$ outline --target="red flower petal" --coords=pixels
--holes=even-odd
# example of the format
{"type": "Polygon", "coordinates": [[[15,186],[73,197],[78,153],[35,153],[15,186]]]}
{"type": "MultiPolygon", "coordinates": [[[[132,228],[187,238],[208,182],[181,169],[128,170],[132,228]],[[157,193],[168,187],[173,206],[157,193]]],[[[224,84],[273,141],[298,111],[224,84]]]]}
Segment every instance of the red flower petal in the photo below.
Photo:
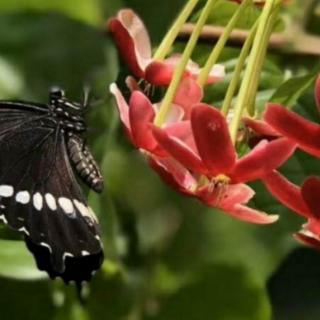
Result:
{"type": "Polygon", "coordinates": [[[185,111],[185,119],[189,119],[192,108],[194,104],[201,102],[201,101],[203,97],[203,91],[201,87],[191,78],[184,78],[180,84],[174,100],[174,103],[182,107],[185,111]]]}
{"type": "Polygon", "coordinates": [[[148,99],[142,92],[138,91],[134,91],[132,94],[130,99],[129,116],[131,127],[132,136],[135,144],[137,147],[151,151],[155,149],[157,145],[157,143],[154,138],[151,130],[150,125],[152,123],[155,116],[155,113],[151,103],[148,99]]]}
{"type": "Polygon", "coordinates": [[[302,196],[308,207],[310,211],[310,212],[315,219],[320,219],[320,203],[319,199],[320,193],[320,179],[316,177],[310,177],[306,179],[301,188],[302,196]]]}
{"type": "Polygon", "coordinates": [[[160,145],[171,155],[179,162],[188,169],[197,173],[201,173],[205,172],[202,162],[199,156],[187,145],[182,141],[173,136],[169,136],[165,131],[157,127],[153,127],[153,133],[155,138],[160,145]]]}
{"type": "Polygon", "coordinates": [[[294,238],[301,242],[318,250],[320,250],[320,241],[318,237],[309,232],[305,230],[303,230],[299,232],[295,234],[294,233],[294,238]]]}
{"type": "Polygon", "coordinates": [[[278,200],[284,205],[294,211],[303,216],[307,218],[310,217],[310,212],[302,196],[301,188],[295,185],[289,181],[282,175],[276,171],[272,171],[262,179],[262,181],[270,193],[278,200]]]}
{"type": "Polygon", "coordinates": [[[268,143],[266,140],[260,142],[253,150],[236,162],[236,164],[230,176],[233,182],[242,183],[258,179],[262,177],[271,171],[281,166],[292,155],[297,145],[288,139],[284,138],[279,138],[268,143]]]}
{"type": "Polygon", "coordinates": [[[228,173],[234,166],[236,159],[236,153],[232,144],[227,123],[225,118],[220,111],[205,104],[198,104],[193,107],[191,114],[191,123],[195,141],[200,155],[205,165],[211,173],[213,175],[228,173]]]}
{"type": "Polygon", "coordinates": [[[274,222],[278,219],[278,215],[269,215],[263,212],[258,211],[253,209],[246,206],[245,205],[255,194],[253,190],[248,186],[244,184],[238,184],[236,185],[226,185],[218,186],[214,189],[210,191],[210,188],[206,187],[202,189],[199,193],[200,199],[205,203],[210,206],[221,209],[227,214],[232,216],[237,219],[248,222],[252,223],[261,224],[269,224],[274,222]]]}
{"type": "MultiPolygon", "coordinates": [[[[154,60],[146,67],[145,72],[145,79],[149,82],[157,86],[165,86],[169,85],[173,76],[175,69],[181,58],[181,54],[175,54],[170,57],[162,61],[158,61],[154,60]]],[[[207,82],[207,84],[212,84],[223,79],[225,75],[225,71],[224,66],[220,65],[215,65],[210,72],[207,82]]],[[[191,78],[194,80],[196,80],[200,72],[200,68],[196,63],[191,60],[190,59],[184,71],[183,78],[191,78]]]]}
{"type": "Polygon", "coordinates": [[[122,94],[115,83],[112,83],[110,86],[110,91],[114,96],[116,100],[116,104],[119,112],[120,118],[126,129],[130,137],[131,135],[131,129],[129,117],[129,107],[122,94]]]}
{"type": "Polygon", "coordinates": [[[252,119],[252,118],[245,117],[242,119],[244,124],[251,129],[256,133],[263,136],[270,137],[277,137],[281,135],[268,124],[265,121],[252,119]]]}
{"type": "Polygon", "coordinates": [[[188,195],[192,195],[193,193],[191,190],[195,189],[197,182],[189,172],[180,164],[172,158],[162,158],[150,157],[149,162],[150,166],[156,171],[165,182],[175,189],[188,195]]]}
{"type": "Polygon", "coordinates": [[[307,120],[295,113],[288,110],[282,106],[273,104],[269,104],[266,112],[264,118],[273,128],[286,137],[294,141],[303,147],[319,150],[320,148],[320,126],[307,120]]]}
{"type": "Polygon", "coordinates": [[[151,43],[146,29],[140,18],[130,9],[124,9],[119,11],[118,15],[108,21],[108,27],[114,38],[120,54],[134,74],[138,77],[143,77],[145,68],[151,59],[151,43]]]}
{"type": "Polygon", "coordinates": [[[315,88],[315,100],[319,111],[320,113],[320,73],[319,76],[317,78],[315,88]]]}

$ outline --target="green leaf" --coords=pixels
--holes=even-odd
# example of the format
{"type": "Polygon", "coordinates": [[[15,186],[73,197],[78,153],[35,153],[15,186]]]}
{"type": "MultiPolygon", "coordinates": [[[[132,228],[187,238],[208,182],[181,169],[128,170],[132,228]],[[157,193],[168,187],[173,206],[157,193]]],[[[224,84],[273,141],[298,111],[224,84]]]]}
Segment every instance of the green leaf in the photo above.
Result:
{"type": "Polygon", "coordinates": [[[23,241],[0,240],[0,276],[9,278],[29,280],[34,279],[46,279],[47,277],[46,272],[40,272],[37,268],[34,259],[32,255],[27,249],[23,241]]]}
{"type": "Polygon", "coordinates": [[[297,101],[306,91],[312,87],[317,76],[318,72],[314,72],[305,76],[295,77],[290,79],[280,86],[271,98],[271,102],[278,103],[288,107],[292,107],[297,101]]]}
{"type": "Polygon", "coordinates": [[[20,281],[11,279],[11,280],[0,278],[0,301],[1,319],[5,320],[12,319],[26,319],[41,320],[46,319],[50,320],[54,318],[55,310],[52,301],[48,282],[42,281],[20,281]]]}
{"type": "Polygon", "coordinates": [[[270,309],[265,290],[254,282],[247,271],[238,267],[233,267],[226,265],[209,265],[204,269],[198,270],[196,277],[193,281],[170,296],[161,298],[158,304],[160,309],[157,315],[153,316],[147,316],[144,320],[175,320],[179,319],[188,320],[210,320],[214,319],[225,320],[270,320],[270,309]]]}
{"type": "Polygon", "coordinates": [[[13,0],[9,1],[0,1],[0,12],[11,12],[25,10],[29,10],[50,11],[63,13],[72,17],[86,22],[92,24],[100,24],[102,21],[101,10],[99,0],[93,0],[89,1],[85,0],[57,0],[53,1],[33,0],[13,0]]]}

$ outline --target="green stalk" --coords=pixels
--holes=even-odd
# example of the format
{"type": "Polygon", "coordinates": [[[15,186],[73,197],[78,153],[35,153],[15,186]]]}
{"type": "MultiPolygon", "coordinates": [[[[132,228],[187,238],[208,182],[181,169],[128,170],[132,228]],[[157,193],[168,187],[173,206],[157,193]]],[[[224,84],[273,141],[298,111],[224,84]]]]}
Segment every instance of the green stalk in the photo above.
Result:
{"type": "Polygon", "coordinates": [[[217,61],[230,35],[236,24],[239,20],[244,11],[252,2],[252,0],[244,0],[239,7],[230,20],[226,27],[225,27],[223,32],[210,55],[205,65],[202,69],[198,77],[197,82],[202,88],[205,84],[214,65],[217,61]]]}
{"type": "Polygon", "coordinates": [[[259,20],[257,20],[251,30],[244,44],[239,57],[230,83],[228,87],[226,95],[221,109],[222,113],[226,116],[231,106],[232,101],[235,95],[241,75],[241,73],[245,64],[248,55],[253,42],[253,40],[257,30],[259,20]]]}
{"type": "Polygon", "coordinates": [[[167,33],[163,39],[160,45],[156,51],[153,57],[154,59],[158,60],[162,60],[164,59],[171,48],[174,42],[182,27],[189,17],[199,0],[189,0],[167,33]]]}
{"type": "Polygon", "coordinates": [[[263,37],[265,38],[264,44],[261,48],[259,54],[256,64],[255,68],[256,72],[255,73],[252,81],[252,85],[250,89],[250,93],[248,94],[249,98],[247,107],[248,113],[252,115],[253,114],[255,113],[255,106],[256,96],[259,84],[259,82],[262,70],[266,55],[269,41],[271,35],[275,24],[276,23],[280,6],[278,5],[274,10],[272,14],[269,19],[268,24],[263,37]]]}
{"type": "Polygon", "coordinates": [[[154,121],[155,125],[160,126],[164,123],[168,113],[169,112],[175,95],[183,75],[188,62],[195,47],[204,25],[208,17],[213,6],[218,0],[208,0],[200,16],[194,29],[183,53],[181,59],[176,68],[171,82],[167,90],[159,111],[156,116],[154,121]]]}
{"type": "MultiPolygon", "coordinates": [[[[234,109],[235,113],[230,126],[230,130],[231,138],[234,144],[236,143],[237,132],[240,125],[242,115],[245,109],[248,108],[248,104],[250,100],[249,94],[253,94],[250,89],[254,84],[253,83],[255,76],[257,62],[259,59],[259,54],[261,49],[269,39],[264,39],[264,34],[268,24],[269,18],[272,12],[274,5],[277,0],[267,0],[261,15],[259,19],[259,23],[257,31],[249,58],[248,64],[245,72],[242,84],[240,88],[238,98],[234,109]]],[[[254,110],[250,110],[250,115],[254,115],[254,110]]]]}

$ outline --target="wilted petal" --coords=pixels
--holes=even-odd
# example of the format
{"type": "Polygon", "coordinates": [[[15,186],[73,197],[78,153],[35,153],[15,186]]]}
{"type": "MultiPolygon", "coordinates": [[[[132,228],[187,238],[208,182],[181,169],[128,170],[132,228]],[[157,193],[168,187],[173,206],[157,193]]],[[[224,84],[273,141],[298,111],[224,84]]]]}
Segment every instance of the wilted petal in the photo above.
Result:
{"type": "Polygon", "coordinates": [[[153,133],[155,138],[159,144],[174,158],[180,163],[188,169],[195,172],[200,173],[205,172],[202,162],[199,156],[186,144],[181,140],[171,135],[171,136],[165,131],[157,127],[153,127],[153,133]]]}
{"type": "Polygon", "coordinates": [[[131,134],[131,128],[129,118],[129,107],[122,94],[115,83],[112,83],[110,86],[110,91],[114,96],[116,100],[116,104],[119,112],[120,118],[125,127],[127,131],[127,132],[131,134]]]}
{"type": "Polygon", "coordinates": [[[293,140],[300,145],[304,147],[319,150],[320,148],[320,126],[310,121],[305,119],[297,114],[288,110],[280,105],[273,104],[269,104],[265,113],[264,118],[273,128],[286,137],[293,140]]]}
{"type": "Polygon", "coordinates": [[[131,70],[137,77],[143,77],[146,65],[151,61],[151,45],[148,33],[141,19],[135,14],[133,10],[128,9],[124,9],[119,11],[118,15],[110,19],[108,23],[108,27],[114,38],[120,54],[131,70]]]}
{"type": "Polygon", "coordinates": [[[129,116],[131,127],[132,136],[135,144],[137,147],[151,151],[158,145],[154,138],[151,130],[150,125],[153,121],[155,115],[154,110],[151,103],[148,99],[142,92],[138,91],[134,91],[131,96],[130,101],[129,116]]]}
{"type": "Polygon", "coordinates": [[[150,157],[149,162],[150,166],[156,171],[165,182],[171,186],[179,191],[184,193],[188,195],[192,195],[196,187],[197,182],[188,170],[187,170],[180,164],[172,158],[162,158],[150,157]]]}
{"type": "Polygon", "coordinates": [[[262,141],[251,151],[246,155],[236,162],[236,164],[230,176],[234,182],[242,182],[242,183],[255,180],[265,175],[271,171],[279,167],[290,158],[296,148],[296,144],[290,140],[285,138],[278,138],[278,139],[268,142],[266,140],[262,141]]]}
{"type": "Polygon", "coordinates": [[[320,195],[320,179],[316,177],[310,177],[306,179],[301,188],[302,196],[308,207],[310,211],[310,212],[315,219],[320,219],[320,203],[319,199],[320,195]]]}
{"type": "Polygon", "coordinates": [[[272,171],[262,179],[262,181],[270,193],[279,201],[284,205],[294,211],[305,217],[310,217],[310,212],[302,196],[301,188],[297,186],[289,181],[282,175],[276,171],[272,171]]]}
{"type": "Polygon", "coordinates": [[[198,104],[193,107],[191,114],[191,123],[195,141],[200,155],[205,165],[212,175],[227,173],[233,168],[236,160],[236,153],[231,140],[227,123],[225,118],[220,111],[205,104],[198,104]]]}
{"type": "Polygon", "coordinates": [[[320,74],[319,74],[316,81],[315,90],[315,98],[316,104],[318,108],[318,109],[320,113],[320,74]]]}

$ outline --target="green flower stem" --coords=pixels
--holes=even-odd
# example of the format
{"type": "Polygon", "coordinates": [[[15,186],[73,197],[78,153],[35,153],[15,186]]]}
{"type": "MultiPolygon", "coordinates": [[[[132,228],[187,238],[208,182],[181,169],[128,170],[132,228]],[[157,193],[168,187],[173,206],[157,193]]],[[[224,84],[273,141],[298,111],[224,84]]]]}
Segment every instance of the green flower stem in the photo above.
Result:
{"type": "Polygon", "coordinates": [[[210,55],[205,65],[202,69],[198,77],[197,82],[202,88],[205,84],[214,65],[217,61],[222,51],[223,50],[228,39],[237,22],[238,22],[242,15],[245,9],[251,4],[252,4],[252,0],[244,0],[234,14],[229,22],[225,28],[223,32],[210,55]]]}
{"type": "Polygon", "coordinates": [[[156,51],[153,57],[154,59],[159,60],[163,60],[166,56],[171,48],[174,42],[182,27],[189,17],[199,0],[189,0],[167,33],[163,39],[160,45],[156,51]]]}
{"type": "Polygon", "coordinates": [[[208,0],[205,6],[202,11],[200,16],[183,53],[181,59],[176,68],[171,82],[167,90],[161,105],[160,109],[155,118],[154,123],[155,125],[160,126],[165,122],[168,112],[169,112],[175,95],[181,80],[188,62],[195,47],[204,25],[208,17],[213,6],[218,0],[208,0]]]}
{"type": "Polygon", "coordinates": [[[280,7],[280,5],[277,5],[273,11],[272,15],[270,17],[263,37],[265,38],[264,45],[261,47],[255,68],[256,72],[255,71],[254,77],[252,81],[252,87],[250,88],[251,92],[249,95],[248,105],[248,109],[247,109],[249,114],[254,114],[255,112],[255,106],[256,96],[258,88],[260,78],[267,51],[268,45],[269,40],[277,20],[280,7]]]}
{"type": "Polygon", "coordinates": [[[228,87],[226,95],[221,109],[222,113],[226,116],[231,106],[232,101],[235,95],[241,75],[241,73],[245,64],[248,55],[253,42],[254,37],[256,33],[259,21],[260,20],[257,20],[251,30],[244,44],[237,62],[234,72],[232,76],[232,79],[228,87]]]}
{"type": "MultiPolygon", "coordinates": [[[[244,110],[248,108],[248,104],[250,100],[249,94],[252,94],[251,88],[254,84],[253,85],[253,81],[255,77],[257,62],[260,59],[259,54],[261,49],[269,39],[265,39],[264,35],[268,24],[269,18],[272,13],[276,0],[267,0],[261,15],[259,19],[259,23],[256,35],[254,40],[247,67],[244,76],[242,84],[240,88],[238,98],[234,109],[235,113],[230,126],[230,130],[231,138],[234,144],[236,143],[237,134],[241,119],[244,110]]],[[[254,110],[250,110],[250,115],[254,114],[254,110]]]]}

